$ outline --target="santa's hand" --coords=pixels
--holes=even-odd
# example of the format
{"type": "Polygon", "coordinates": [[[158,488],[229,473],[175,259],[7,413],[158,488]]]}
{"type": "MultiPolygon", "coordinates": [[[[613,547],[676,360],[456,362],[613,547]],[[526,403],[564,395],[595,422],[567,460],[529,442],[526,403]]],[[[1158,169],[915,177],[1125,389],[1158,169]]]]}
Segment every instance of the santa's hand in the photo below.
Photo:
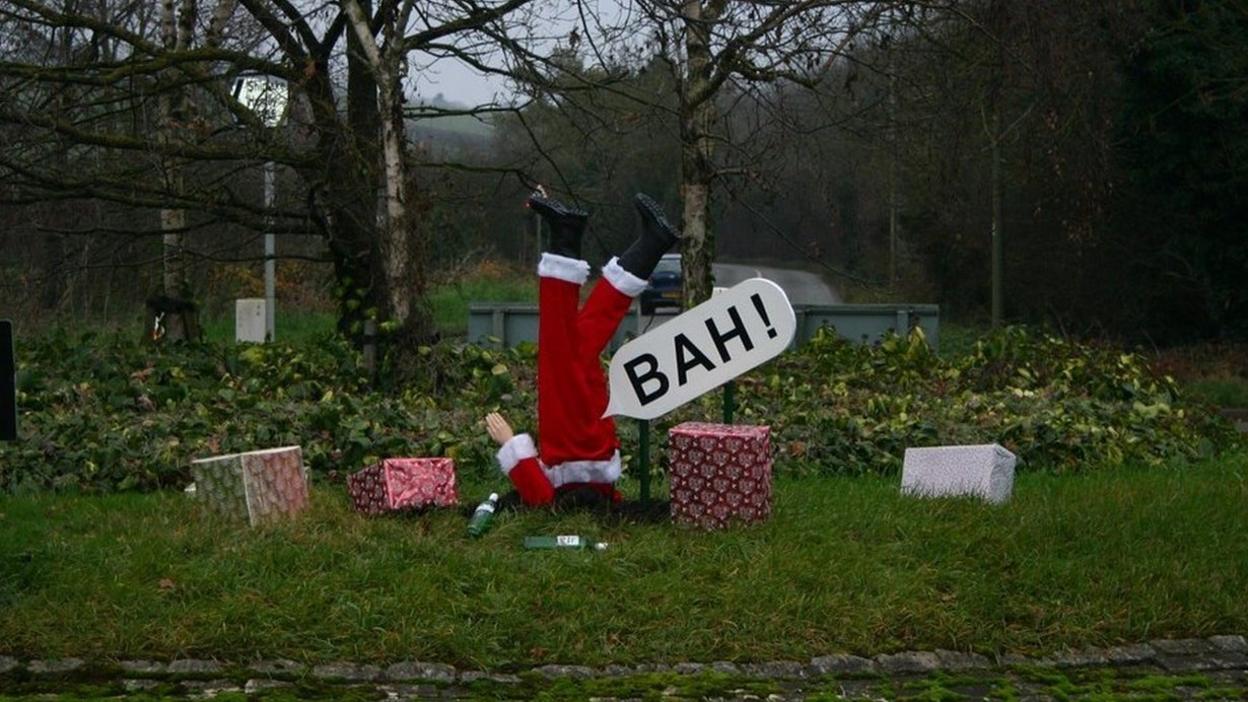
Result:
{"type": "Polygon", "coordinates": [[[514,432],[512,428],[504,418],[498,412],[491,412],[485,418],[485,422],[488,435],[496,442],[501,445],[505,444],[514,437],[514,432]]]}

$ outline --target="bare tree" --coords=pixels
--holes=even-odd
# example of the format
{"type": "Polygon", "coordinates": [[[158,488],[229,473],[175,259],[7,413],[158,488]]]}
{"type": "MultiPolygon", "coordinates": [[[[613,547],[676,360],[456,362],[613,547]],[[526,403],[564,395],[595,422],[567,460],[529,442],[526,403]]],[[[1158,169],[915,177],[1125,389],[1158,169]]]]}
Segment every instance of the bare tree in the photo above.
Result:
{"type": "Polygon", "coordinates": [[[802,0],[798,2],[767,3],[726,0],[640,0],[657,42],[659,54],[667,60],[675,76],[679,101],[678,115],[682,149],[681,186],[686,305],[693,305],[709,297],[712,283],[711,264],[715,256],[714,228],[710,225],[712,188],[717,179],[742,172],[743,167],[724,167],[717,156],[722,146],[734,144],[724,127],[725,95],[756,95],[755,105],[771,104],[765,96],[757,96],[763,85],[788,84],[816,87],[820,74],[846,53],[854,39],[874,26],[889,3],[834,0],[802,0]]]}
{"type": "Polygon", "coordinates": [[[449,56],[482,64],[499,46],[465,39],[476,31],[507,37],[510,14],[530,0],[448,0],[437,2],[345,0],[342,4],[272,0],[216,0],[208,13],[194,0],[163,0],[156,13],[137,0],[120,7],[109,3],[0,0],[0,22],[41,37],[66,36],[75,47],[109,46],[114,54],[106,61],[35,55],[18,42],[0,44],[0,124],[21,132],[24,148],[0,154],[0,180],[25,199],[86,198],[159,213],[157,230],[166,244],[164,290],[182,288],[183,256],[206,256],[208,241],[189,239],[204,224],[225,222],[241,228],[323,236],[335,273],[342,331],[358,338],[367,319],[421,338],[433,332],[424,296],[423,233],[410,214],[408,191],[413,177],[403,120],[404,80],[411,53],[449,56]],[[233,78],[246,70],[284,78],[292,89],[292,116],[285,136],[269,132],[228,90],[233,78]],[[252,164],[270,160],[298,175],[306,195],[270,211],[256,202],[243,175],[252,164]],[[91,168],[53,168],[39,156],[40,145],[56,140],[72,145],[73,153],[92,153],[91,168]],[[61,111],[48,113],[46,96],[60,97],[61,111]]]}

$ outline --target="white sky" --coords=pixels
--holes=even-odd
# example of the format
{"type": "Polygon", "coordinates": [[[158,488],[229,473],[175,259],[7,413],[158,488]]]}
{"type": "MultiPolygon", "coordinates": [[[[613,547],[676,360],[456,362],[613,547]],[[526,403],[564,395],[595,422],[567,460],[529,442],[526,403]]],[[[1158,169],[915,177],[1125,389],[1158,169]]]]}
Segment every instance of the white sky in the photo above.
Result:
{"type": "Polygon", "coordinates": [[[511,93],[502,79],[494,76],[485,76],[459,61],[445,60],[422,70],[417,68],[414,83],[417,94],[413,97],[420,99],[430,99],[441,92],[446,100],[471,106],[488,103],[496,99],[501,103],[509,100],[511,93]]]}

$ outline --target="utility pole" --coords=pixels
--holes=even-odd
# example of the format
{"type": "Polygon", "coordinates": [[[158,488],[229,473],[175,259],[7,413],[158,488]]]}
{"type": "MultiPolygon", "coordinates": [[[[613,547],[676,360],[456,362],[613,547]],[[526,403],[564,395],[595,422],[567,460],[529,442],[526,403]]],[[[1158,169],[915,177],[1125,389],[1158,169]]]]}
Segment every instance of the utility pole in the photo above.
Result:
{"type": "Polygon", "coordinates": [[[271,342],[275,340],[276,280],[275,236],[273,232],[273,221],[272,214],[275,197],[275,165],[273,161],[266,161],[264,168],[264,195],[266,214],[266,232],[264,236],[264,253],[265,257],[264,268],[265,290],[265,318],[266,340],[271,342]]]}
{"type": "Polygon", "coordinates": [[[898,139],[895,54],[892,36],[895,29],[892,25],[894,18],[892,7],[889,11],[889,34],[886,39],[888,43],[889,97],[889,130],[890,152],[889,189],[889,287],[895,287],[898,281],[897,273],[898,223],[898,187],[897,182],[898,160],[898,139]]]}

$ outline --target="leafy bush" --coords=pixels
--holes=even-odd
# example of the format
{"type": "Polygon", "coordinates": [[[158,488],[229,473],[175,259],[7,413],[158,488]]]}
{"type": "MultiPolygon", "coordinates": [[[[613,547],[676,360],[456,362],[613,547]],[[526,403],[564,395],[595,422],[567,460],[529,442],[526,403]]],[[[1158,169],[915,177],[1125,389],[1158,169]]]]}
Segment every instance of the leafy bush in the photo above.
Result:
{"type": "Polygon", "coordinates": [[[874,348],[851,345],[825,332],[767,376],[748,380],[756,416],[775,416],[775,429],[783,441],[779,448],[798,463],[818,470],[855,473],[896,470],[906,446],[999,442],[1016,453],[1024,466],[1069,470],[1126,462],[1156,463],[1169,458],[1205,456],[1234,443],[1238,438],[1228,424],[1181,400],[1175,380],[1155,373],[1138,355],[1011,328],[977,341],[968,354],[942,359],[931,351],[917,329],[909,338],[890,337],[874,348]]]}
{"type": "MultiPolygon", "coordinates": [[[[270,446],[301,444],[309,467],[318,474],[353,471],[383,455],[449,455],[463,470],[485,476],[495,471],[492,447],[479,422],[485,411],[500,410],[522,429],[535,428],[534,348],[504,351],[447,343],[418,349],[401,382],[392,378],[383,390],[370,388],[357,353],[333,337],[296,346],[207,344],[155,347],[126,339],[88,335],[75,339],[60,335],[26,344],[20,351],[19,384],[23,441],[0,445],[0,490],[69,486],[91,491],[182,486],[189,478],[189,462],[197,457],[270,446]]],[[[1185,406],[1172,379],[1155,376],[1138,356],[1014,329],[979,341],[969,354],[943,360],[930,351],[917,330],[910,338],[889,338],[874,348],[852,345],[825,331],[803,347],[738,380],[739,421],[771,424],[781,472],[859,473],[896,471],[905,446],[999,441],[1020,455],[1026,466],[1063,470],[1127,461],[1147,462],[1212,453],[1236,440],[1232,429],[1198,408],[1185,406]]],[[[680,420],[718,418],[718,394],[714,392],[660,420],[655,437],[680,420]]],[[[627,453],[635,446],[636,422],[619,422],[627,453]]]]}

